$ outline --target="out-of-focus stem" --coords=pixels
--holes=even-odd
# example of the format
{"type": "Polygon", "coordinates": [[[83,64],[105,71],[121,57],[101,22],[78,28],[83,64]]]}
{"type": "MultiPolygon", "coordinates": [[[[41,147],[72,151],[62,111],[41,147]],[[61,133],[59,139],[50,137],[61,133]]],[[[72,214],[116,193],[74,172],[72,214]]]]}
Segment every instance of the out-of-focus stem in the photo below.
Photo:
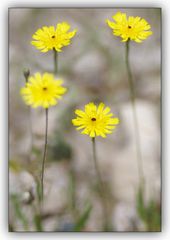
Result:
{"type": "Polygon", "coordinates": [[[144,176],[142,163],[142,159],[141,146],[140,139],[139,128],[137,115],[136,108],[135,93],[135,89],[134,87],[132,74],[129,61],[129,46],[130,42],[129,39],[126,43],[126,51],[125,58],[127,70],[128,76],[128,80],[130,91],[131,102],[132,106],[133,114],[133,118],[135,130],[135,139],[136,151],[138,167],[138,171],[140,180],[140,183],[143,187],[144,181],[144,176]]]}
{"type": "MultiPolygon", "coordinates": [[[[29,158],[29,163],[31,162],[32,158],[33,142],[33,132],[32,125],[31,112],[31,108],[32,107],[28,106],[28,119],[29,123],[27,124],[29,124],[30,136],[30,144],[29,155],[28,160],[29,158]]],[[[26,67],[23,71],[23,73],[25,80],[26,85],[28,82],[28,81],[30,74],[30,70],[27,68],[26,67]]]]}
{"type": "Polygon", "coordinates": [[[100,172],[97,160],[96,149],[96,143],[95,138],[96,137],[92,138],[93,155],[94,164],[97,177],[99,185],[99,188],[101,200],[103,208],[104,222],[104,229],[107,230],[109,229],[108,215],[107,206],[106,198],[105,193],[105,189],[104,185],[100,172]]]}

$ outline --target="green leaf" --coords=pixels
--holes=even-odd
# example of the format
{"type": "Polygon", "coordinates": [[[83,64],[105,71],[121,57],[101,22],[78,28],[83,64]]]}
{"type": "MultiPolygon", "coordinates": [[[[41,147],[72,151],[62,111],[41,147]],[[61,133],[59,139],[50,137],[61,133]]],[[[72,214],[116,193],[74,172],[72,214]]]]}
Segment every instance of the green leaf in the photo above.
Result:
{"type": "Polygon", "coordinates": [[[150,231],[160,231],[161,219],[160,209],[156,201],[151,200],[148,205],[147,208],[147,221],[146,226],[147,224],[147,230],[150,231]]]}
{"type": "Polygon", "coordinates": [[[33,146],[32,149],[32,153],[36,155],[37,157],[41,155],[41,150],[35,146],[33,146]]]}
{"type": "Polygon", "coordinates": [[[141,187],[140,186],[137,196],[137,211],[141,219],[145,224],[147,232],[148,231],[160,231],[161,219],[160,209],[159,205],[156,201],[152,200],[151,199],[147,205],[144,202],[143,188],[141,187]]]}
{"type": "Polygon", "coordinates": [[[16,216],[22,223],[24,227],[24,228],[27,232],[28,228],[28,222],[26,217],[25,216],[25,215],[22,210],[19,199],[19,196],[15,194],[11,195],[11,200],[13,204],[16,216]]]}
{"type": "Polygon", "coordinates": [[[34,223],[37,231],[43,231],[42,222],[41,216],[38,214],[39,215],[34,215],[34,223]]]}
{"type": "Polygon", "coordinates": [[[147,216],[144,202],[143,189],[144,188],[140,187],[137,195],[137,211],[140,217],[143,221],[146,221],[147,216]]]}
{"type": "Polygon", "coordinates": [[[59,132],[56,132],[53,138],[53,139],[49,145],[48,149],[51,160],[55,161],[70,160],[71,160],[72,156],[72,149],[70,144],[65,141],[62,134],[58,131],[59,132]]]}
{"type": "Polygon", "coordinates": [[[16,162],[18,161],[10,160],[9,163],[9,169],[13,171],[14,172],[19,172],[21,169],[21,165],[18,163],[16,162]]]}
{"type": "Polygon", "coordinates": [[[92,208],[91,204],[89,207],[88,205],[84,212],[79,218],[77,222],[74,227],[73,231],[79,232],[80,231],[84,228],[86,224],[88,219],[89,219],[90,213],[92,209],[92,208]]]}

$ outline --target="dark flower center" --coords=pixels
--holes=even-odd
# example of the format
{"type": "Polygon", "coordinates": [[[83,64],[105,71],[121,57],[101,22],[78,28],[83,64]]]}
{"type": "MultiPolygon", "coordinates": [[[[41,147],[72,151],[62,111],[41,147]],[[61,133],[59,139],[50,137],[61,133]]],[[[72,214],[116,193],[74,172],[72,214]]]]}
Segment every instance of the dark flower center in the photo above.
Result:
{"type": "Polygon", "coordinates": [[[46,91],[47,89],[47,87],[43,87],[43,90],[46,91]]]}
{"type": "Polygon", "coordinates": [[[91,118],[92,121],[96,121],[96,118],[91,118]]]}
{"type": "Polygon", "coordinates": [[[127,27],[130,29],[133,27],[129,26],[127,27]]]}
{"type": "Polygon", "coordinates": [[[55,35],[53,35],[52,37],[54,40],[55,36],[55,35]]]}

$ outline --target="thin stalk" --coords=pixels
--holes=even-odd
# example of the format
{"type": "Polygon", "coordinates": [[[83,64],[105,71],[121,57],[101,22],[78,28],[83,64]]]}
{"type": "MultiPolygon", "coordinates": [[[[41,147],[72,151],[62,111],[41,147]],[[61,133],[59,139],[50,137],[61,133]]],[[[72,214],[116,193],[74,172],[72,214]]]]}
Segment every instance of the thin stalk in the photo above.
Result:
{"type": "Polygon", "coordinates": [[[46,121],[45,125],[46,123],[45,132],[45,138],[44,151],[42,163],[41,179],[41,200],[43,200],[44,194],[44,174],[45,164],[47,153],[47,145],[48,129],[48,109],[49,108],[45,109],[46,121]]]}
{"type": "Polygon", "coordinates": [[[58,55],[56,50],[54,49],[53,48],[54,56],[54,74],[57,74],[58,70],[58,55]]]}
{"type": "Polygon", "coordinates": [[[28,160],[29,158],[29,163],[31,163],[32,159],[33,145],[33,134],[32,119],[32,110],[30,106],[28,106],[28,119],[29,123],[27,124],[29,124],[30,136],[30,144],[29,151],[29,155],[28,160]]]}
{"type": "Polygon", "coordinates": [[[97,160],[96,149],[96,143],[95,138],[92,138],[92,143],[93,153],[93,157],[95,169],[97,175],[97,179],[98,179],[100,195],[103,208],[104,222],[104,229],[107,230],[109,229],[108,217],[107,204],[105,196],[105,188],[100,172],[97,160]]]}
{"type": "Polygon", "coordinates": [[[135,94],[135,90],[133,80],[132,74],[129,61],[129,45],[130,41],[128,40],[126,43],[126,51],[125,58],[127,70],[128,76],[128,80],[130,91],[131,102],[132,106],[133,114],[133,118],[135,130],[136,153],[137,157],[138,166],[138,170],[140,181],[141,186],[143,186],[144,182],[144,176],[142,162],[141,144],[140,141],[139,127],[137,115],[136,108],[135,94]]]}
{"type": "MultiPolygon", "coordinates": [[[[28,121],[30,122],[28,122],[30,133],[30,143],[29,154],[28,159],[29,163],[31,162],[32,158],[33,142],[33,136],[32,121],[31,108],[32,107],[28,106],[28,121]]],[[[23,71],[23,73],[25,80],[25,84],[29,83],[28,82],[28,81],[30,74],[30,70],[27,68],[26,67],[23,71]]]]}

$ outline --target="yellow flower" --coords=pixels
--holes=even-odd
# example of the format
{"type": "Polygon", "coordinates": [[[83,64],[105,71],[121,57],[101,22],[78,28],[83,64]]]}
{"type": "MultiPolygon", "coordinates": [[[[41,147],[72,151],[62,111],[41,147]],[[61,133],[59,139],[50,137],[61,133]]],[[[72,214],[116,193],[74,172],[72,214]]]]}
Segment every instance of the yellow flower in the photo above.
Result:
{"type": "Polygon", "coordinates": [[[54,26],[48,26],[50,27],[45,26],[40,29],[38,29],[32,37],[35,40],[30,43],[33,45],[42,52],[47,52],[47,51],[55,49],[56,51],[60,52],[62,51],[61,48],[70,44],[70,39],[73,38],[77,31],[78,30],[71,31],[73,32],[68,32],[70,28],[70,25],[66,22],[61,22],[63,23],[58,23],[56,26],[56,30],[54,26]]]}
{"type": "Polygon", "coordinates": [[[110,112],[110,108],[108,107],[104,108],[105,106],[105,104],[104,103],[100,103],[98,107],[93,103],[92,102],[86,105],[85,106],[85,111],[79,110],[75,110],[75,114],[78,115],[77,118],[73,119],[72,122],[74,126],[77,126],[77,130],[83,129],[82,134],[86,134],[93,138],[97,136],[107,137],[106,136],[106,134],[108,134],[112,133],[112,129],[116,128],[116,126],[119,122],[119,119],[117,118],[112,118],[113,114],[111,113],[110,112]]]}
{"type": "Polygon", "coordinates": [[[66,91],[66,90],[67,89],[62,86],[63,80],[59,79],[55,80],[53,74],[45,73],[42,76],[40,73],[36,73],[34,76],[30,76],[27,83],[25,87],[21,88],[21,94],[26,104],[31,106],[35,108],[40,106],[44,108],[48,108],[57,104],[59,100],[66,91]]]}
{"type": "Polygon", "coordinates": [[[108,25],[112,30],[113,28],[113,35],[121,37],[123,42],[130,40],[132,40],[139,43],[143,40],[147,39],[148,36],[152,35],[152,31],[149,31],[151,27],[146,20],[137,16],[138,17],[129,16],[128,19],[125,13],[118,12],[113,16],[112,17],[115,21],[116,22],[111,22],[111,21],[107,19],[106,21],[108,25]]]}

